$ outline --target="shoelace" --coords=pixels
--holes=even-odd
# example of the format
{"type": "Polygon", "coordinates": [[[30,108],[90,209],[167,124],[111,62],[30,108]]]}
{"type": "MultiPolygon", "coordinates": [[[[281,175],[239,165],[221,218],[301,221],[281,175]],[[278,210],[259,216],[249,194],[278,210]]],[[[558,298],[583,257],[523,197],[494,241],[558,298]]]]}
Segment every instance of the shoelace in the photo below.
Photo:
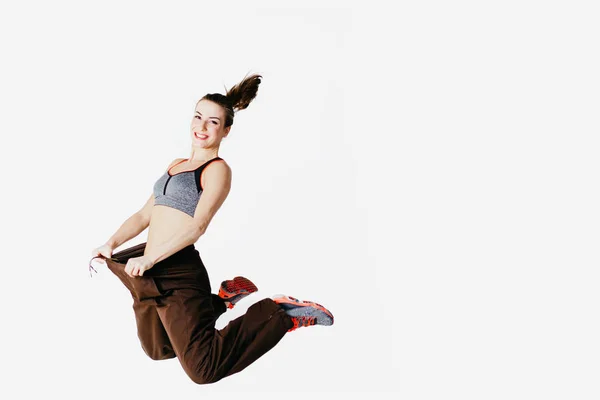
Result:
{"type": "Polygon", "coordinates": [[[293,317],[292,320],[294,324],[294,326],[287,331],[290,332],[301,327],[305,327],[313,325],[315,325],[316,321],[315,317],[314,316],[312,317],[303,316],[299,317],[293,317]]]}
{"type": "Polygon", "coordinates": [[[115,258],[107,258],[103,256],[94,256],[89,262],[89,269],[90,277],[92,277],[92,271],[95,271],[93,272],[98,273],[92,265],[92,261],[96,258],[102,258],[114,261],[119,261],[115,258]]]}

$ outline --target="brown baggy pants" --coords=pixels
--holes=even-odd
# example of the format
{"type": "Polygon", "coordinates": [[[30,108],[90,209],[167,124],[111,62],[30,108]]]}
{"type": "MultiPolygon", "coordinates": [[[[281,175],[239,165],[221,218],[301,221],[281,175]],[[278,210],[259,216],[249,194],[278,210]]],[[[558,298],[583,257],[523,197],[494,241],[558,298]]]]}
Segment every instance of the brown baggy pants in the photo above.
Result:
{"type": "Polygon", "coordinates": [[[106,259],[107,266],[122,282],[132,294],[138,335],[143,349],[150,358],[159,360],[177,357],[188,376],[197,384],[213,383],[227,376],[241,371],[276,345],[293,324],[289,316],[271,298],[266,298],[250,306],[245,315],[239,317],[220,330],[215,330],[215,322],[226,309],[224,301],[212,293],[207,272],[198,252],[192,244],[157,263],[142,276],[132,278],[124,272],[128,259],[143,255],[146,243],[142,243],[111,255],[111,259],[106,259]]]}

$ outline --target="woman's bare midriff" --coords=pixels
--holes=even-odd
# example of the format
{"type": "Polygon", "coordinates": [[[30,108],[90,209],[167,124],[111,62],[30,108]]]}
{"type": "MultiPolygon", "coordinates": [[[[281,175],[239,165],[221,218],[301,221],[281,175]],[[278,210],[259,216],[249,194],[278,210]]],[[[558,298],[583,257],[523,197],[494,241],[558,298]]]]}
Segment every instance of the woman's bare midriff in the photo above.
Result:
{"type": "Polygon", "coordinates": [[[176,232],[182,229],[193,218],[184,212],[183,212],[173,208],[161,205],[155,205],[153,208],[148,229],[148,236],[144,253],[145,255],[154,244],[160,244],[166,240],[176,232]]]}

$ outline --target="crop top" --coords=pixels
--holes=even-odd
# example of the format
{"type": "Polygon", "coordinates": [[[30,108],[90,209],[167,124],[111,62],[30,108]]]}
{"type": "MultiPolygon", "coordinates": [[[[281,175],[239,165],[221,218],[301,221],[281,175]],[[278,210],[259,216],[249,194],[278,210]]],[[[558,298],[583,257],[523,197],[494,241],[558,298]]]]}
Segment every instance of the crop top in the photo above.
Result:
{"type": "MultiPolygon", "coordinates": [[[[203,190],[201,186],[201,175],[206,166],[213,161],[222,159],[219,156],[206,162],[202,165],[194,170],[180,172],[173,175],[169,174],[169,168],[155,183],[153,189],[155,205],[162,205],[177,209],[193,217],[199,200],[203,190]]],[[[180,163],[176,163],[172,168],[180,163]]]]}

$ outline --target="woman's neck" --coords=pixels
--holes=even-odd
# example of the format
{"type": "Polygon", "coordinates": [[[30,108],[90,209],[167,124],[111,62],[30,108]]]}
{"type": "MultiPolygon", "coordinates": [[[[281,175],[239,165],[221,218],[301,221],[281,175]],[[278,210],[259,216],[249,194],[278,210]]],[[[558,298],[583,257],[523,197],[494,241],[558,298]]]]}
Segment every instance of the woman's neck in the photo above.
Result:
{"type": "Polygon", "coordinates": [[[218,157],[218,149],[201,149],[203,150],[192,149],[192,151],[190,157],[188,158],[188,162],[192,163],[205,161],[218,157]]]}

